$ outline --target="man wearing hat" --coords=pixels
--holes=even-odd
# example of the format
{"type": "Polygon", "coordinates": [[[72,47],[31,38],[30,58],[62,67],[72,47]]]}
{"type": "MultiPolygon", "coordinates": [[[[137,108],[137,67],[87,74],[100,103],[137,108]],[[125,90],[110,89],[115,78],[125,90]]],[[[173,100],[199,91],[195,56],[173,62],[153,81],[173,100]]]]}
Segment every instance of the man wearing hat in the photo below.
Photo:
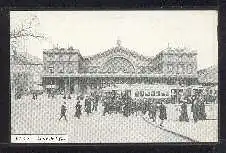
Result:
{"type": "Polygon", "coordinates": [[[61,107],[61,116],[59,120],[61,120],[62,117],[64,117],[67,122],[66,113],[66,109],[67,111],[66,106],[66,102],[64,102],[64,103],[61,107]]]}

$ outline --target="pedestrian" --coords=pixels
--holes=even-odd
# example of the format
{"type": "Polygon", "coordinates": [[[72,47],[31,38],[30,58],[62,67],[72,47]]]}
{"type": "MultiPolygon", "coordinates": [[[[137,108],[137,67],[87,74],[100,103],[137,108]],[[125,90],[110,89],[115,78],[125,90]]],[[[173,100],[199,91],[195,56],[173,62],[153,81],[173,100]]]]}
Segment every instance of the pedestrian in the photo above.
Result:
{"type": "Polygon", "coordinates": [[[64,93],[63,99],[66,99],[66,94],[64,93]]]}
{"type": "Polygon", "coordinates": [[[134,99],[131,104],[131,111],[132,115],[135,113],[136,109],[136,103],[134,99]]]}
{"type": "Polygon", "coordinates": [[[38,93],[36,91],[35,96],[36,101],[38,98],[38,93]]]}
{"type": "Polygon", "coordinates": [[[66,113],[66,109],[67,111],[66,106],[66,102],[64,102],[64,103],[61,107],[61,115],[59,119],[60,121],[63,116],[67,122],[66,113]]]}
{"type": "Polygon", "coordinates": [[[51,94],[50,89],[47,89],[48,94],[48,98],[52,97],[51,96],[51,94]]]}
{"type": "Polygon", "coordinates": [[[184,121],[188,122],[189,120],[187,110],[187,106],[186,102],[183,102],[181,106],[181,113],[179,117],[179,121],[184,121]]]}
{"type": "Polygon", "coordinates": [[[127,117],[130,116],[131,110],[131,104],[132,100],[128,97],[125,96],[123,100],[124,104],[123,111],[123,115],[127,117]]]}
{"type": "Polygon", "coordinates": [[[199,110],[197,102],[197,97],[195,94],[193,97],[192,95],[192,99],[191,112],[193,113],[193,117],[195,124],[198,120],[198,112],[199,110]]]}
{"type": "Polygon", "coordinates": [[[35,93],[33,91],[32,95],[32,99],[35,100],[35,93]]]}
{"type": "Polygon", "coordinates": [[[160,112],[159,117],[161,121],[160,126],[163,126],[164,119],[165,121],[167,118],[166,106],[162,103],[164,102],[160,102],[159,110],[160,112]]]}
{"type": "Polygon", "coordinates": [[[104,112],[103,110],[103,115],[104,117],[107,112],[109,115],[109,101],[108,103],[106,96],[103,100],[104,112]]]}
{"type": "Polygon", "coordinates": [[[93,106],[92,111],[97,111],[98,103],[99,99],[98,95],[96,95],[93,101],[93,106]]]}
{"type": "Polygon", "coordinates": [[[199,104],[199,120],[206,120],[206,116],[205,107],[204,99],[200,96],[198,104],[199,104]]]}
{"type": "Polygon", "coordinates": [[[141,111],[144,116],[146,112],[146,106],[145,99],[141,99],[142,109],[142,111],[141,111]]]}
{"type": "Polygon", "coordinates": [[[157,104],[153,101],[152,101],[149,108],[149,118],[153,120],[153,122],[156,122],[156,116],[157,108],[157,104]]]}
{"type": "Polygon", "coordinates": [[[121,101],[119,96],[117,96],[116,101],[116,112],[119,113],[121,112],[121,101]]]}
{"type": "Polygon", "coordinates": [[[76,106],[75,105],[76,108],[75,117],[79,117],[77,118],[80,119],[80,117],[82,113],[81,114],[81,109],[82,105],[81,105],[79,100],[78,99],[76,106]]]}
{"type": "Polygon", "coordinates": [[[55,91],[51,90],[51,95],[53,99],[54,97],[54,92],[55,91]]]}
{"type": "Polygon", "coordinates": [[[123,115],[127,117],[129,116],[129,103],[127,101],[124,105],[123,110],[123,115]]]}
{"type": "Polygon", "coordinates": [[[87,114],[88,116],[91,112],[91,101],[89,97],[87,96],[85,100],[85,111],[87,114]]]}
{"type": "Polygon", "coordinates": [[[71,95],[69,93],[68,98],[69,99],[71,99],[71,95]]]}

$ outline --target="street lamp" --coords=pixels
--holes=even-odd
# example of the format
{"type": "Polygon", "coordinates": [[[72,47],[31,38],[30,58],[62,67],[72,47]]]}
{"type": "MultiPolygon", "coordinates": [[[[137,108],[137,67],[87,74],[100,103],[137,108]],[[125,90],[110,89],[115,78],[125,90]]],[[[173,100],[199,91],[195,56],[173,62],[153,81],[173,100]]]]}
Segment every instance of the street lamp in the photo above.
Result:
{"type": "Polygon", "coordinates": [[[70,93],[71,95],[70,91],[71,93],[70,89],[71,91],[70,80],[70,76],[68,76],[69,80],[69,88],[68,86],[69,90],[68,89],[69,92],[68,99],[71,99],[70,93]]]}

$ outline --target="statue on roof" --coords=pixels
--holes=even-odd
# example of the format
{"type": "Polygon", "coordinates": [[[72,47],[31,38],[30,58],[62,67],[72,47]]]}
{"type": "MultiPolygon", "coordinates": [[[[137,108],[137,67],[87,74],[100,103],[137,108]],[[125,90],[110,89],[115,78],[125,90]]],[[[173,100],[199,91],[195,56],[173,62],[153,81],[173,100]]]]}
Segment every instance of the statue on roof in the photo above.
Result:
{"type": "Polygon", "coordinates": [[[120,47],[121,47],[121,41],[118,37],[117,42],[117,46],[120,47]]]}

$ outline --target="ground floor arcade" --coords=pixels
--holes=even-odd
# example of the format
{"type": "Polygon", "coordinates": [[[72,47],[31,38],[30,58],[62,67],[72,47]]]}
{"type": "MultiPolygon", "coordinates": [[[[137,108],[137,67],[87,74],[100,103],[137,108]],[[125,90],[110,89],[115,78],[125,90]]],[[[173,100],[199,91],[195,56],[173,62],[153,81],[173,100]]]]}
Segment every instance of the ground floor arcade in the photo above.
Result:
{"type": "Polygon", "coordinates": [[[104,88],[113,86],[116,84],[151,84],[149,85],[156,84],[164,84],[171,85],[178,84],[189,85],[193,85],[198,84],[198,78],[194,76],[174,76],[154,75],[156,76],[150,75],[105,75],[95,75],[91,75],[67,76],[68,75],[60,76],[59,75],[45,76],[43,78],[43,84],[44,88],[48,86],[49,85],[54,85],[57,90],[57,91],[67,93],[83,94],[89,92],[93,90],[98,90],[104,88]]]}

